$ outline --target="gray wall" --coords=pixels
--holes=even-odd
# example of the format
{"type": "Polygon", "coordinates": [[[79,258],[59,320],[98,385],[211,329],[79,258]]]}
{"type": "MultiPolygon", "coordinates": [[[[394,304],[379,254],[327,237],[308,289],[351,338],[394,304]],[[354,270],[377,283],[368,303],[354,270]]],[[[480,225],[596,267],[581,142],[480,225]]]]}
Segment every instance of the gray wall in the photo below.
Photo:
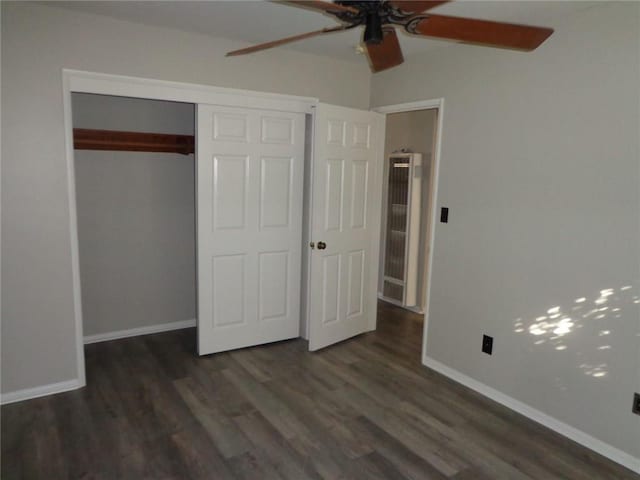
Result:
{"type": "Polygon", "coordinates": [[[426,282],[427,272],[426,268],[428,240],[428,220],[430,192],[430,175],[434,135],[436,126],[437,110],[432,109],[388,114],[386,118],[385,147],[385,158],[395,151],[405,148],[410,151],[422,154],[422,187],[420,248],[417,262],[421,266],[418,277],[419,301],[418,307],[422,309],[426,302],[426,282]]]}
{"type": "Polygon", "coordinates": [[[16,3],[2,2],[2,357],[2,393],[75,379],[78,375],[75,345],[68,198],[63,123],[62,68],[66,68],[316,97],[330,103],[366,109],[369,101],[369,73],[366,65],[355,65],[322,57],[279,49],[248,57],[224,58],[225,52],[245,46],[237,42],[84,14],[30,2],[16,3]]]}
{"type": "Polygon", "coordinates": [[[631,413],[632,392],[640,390],[640,225],[639,207],[640,57],[640,5],[634,2],[601,4],[565,21],[545,44],[530,54],[456,45],[407,61],[402,67],[372,77],[372,104],[383,105],[445,97],[443,136],[438,205],[450,207],[449,224],[436,223],[432,285],[428,324],[428,356],[454,369],[620,449],[640,458],[640,417],[631,413]],[[483,332],[495,337],[492,357],[480,352],[483,332]]]}
{"type": "MultiPolygon", "coordinates": [[[[78,150],[74,153],[84,336],[192,319],[195,319],[195,237],[194,156],[163,153],[94,151],[78,150]]],[[[73,127],[194,135],[195,107],[190,104],[84,94],[72,94],[73,127]]]]}

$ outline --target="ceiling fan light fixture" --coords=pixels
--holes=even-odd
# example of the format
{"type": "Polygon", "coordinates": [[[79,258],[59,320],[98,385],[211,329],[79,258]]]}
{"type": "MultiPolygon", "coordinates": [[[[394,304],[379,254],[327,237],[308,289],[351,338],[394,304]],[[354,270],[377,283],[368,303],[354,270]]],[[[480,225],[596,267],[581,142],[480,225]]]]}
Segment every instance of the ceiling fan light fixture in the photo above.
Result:
{"type": "Polygon", "coordinates": [[[378,44],[382,42],[383,38],[383,34],[380,16],[377,13],[373,12],[367,14],[366,23],[363,40],[365,44],[378,44]]]}

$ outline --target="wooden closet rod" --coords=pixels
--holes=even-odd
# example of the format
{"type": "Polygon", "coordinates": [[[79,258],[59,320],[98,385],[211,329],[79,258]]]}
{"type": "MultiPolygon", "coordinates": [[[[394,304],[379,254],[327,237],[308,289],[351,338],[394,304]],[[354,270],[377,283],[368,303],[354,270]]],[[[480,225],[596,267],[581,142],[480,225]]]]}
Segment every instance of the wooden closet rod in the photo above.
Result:
{"type": "Polygon", "coordinates": [[[193,135],[180,135],[107,130],[83,129],[73,128],[74,148],[80,150],[99,150],[177,153],[187,155],[195,152],[195,143],[193,135]]]}

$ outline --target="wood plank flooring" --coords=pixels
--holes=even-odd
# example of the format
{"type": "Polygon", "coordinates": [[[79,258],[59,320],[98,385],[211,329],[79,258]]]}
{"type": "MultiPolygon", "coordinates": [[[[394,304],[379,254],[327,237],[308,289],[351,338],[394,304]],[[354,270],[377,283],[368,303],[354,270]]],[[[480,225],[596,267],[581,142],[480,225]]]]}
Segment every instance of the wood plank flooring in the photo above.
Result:
{"type": "Polygon", "coordinates": [[[315,353],[308,353],[306,341],[295,340],[199,358],[195,354],[195,328],[86,346],[88,386],[84,389],[2,407],[2,479],[218,479],[289,479],[293,480],[322,479],[549,480],[640,479],[637,475],[420,365],[421,317],[381,303],[378,330],[315,353]]]}

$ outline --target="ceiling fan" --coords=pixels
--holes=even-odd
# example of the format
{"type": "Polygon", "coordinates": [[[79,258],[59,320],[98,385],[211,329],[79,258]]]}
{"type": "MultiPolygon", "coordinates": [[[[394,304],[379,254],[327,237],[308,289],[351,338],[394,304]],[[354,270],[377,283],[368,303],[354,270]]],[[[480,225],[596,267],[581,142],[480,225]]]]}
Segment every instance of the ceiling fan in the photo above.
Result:
{"type": "Polygon", "coordinates": [[[405,0],[338,0],[334,2],[318,0],[278,1],[278,3],[304,7],[334,16],[339,21],[340,25],[264,43],[227,53],[227,57],[252,53],[292,42],[325,34],[348,30],[360,26],[364,26],[363,44],[368,57],[371,69],[374,73],[394,67],[403,63],[404,59],[394,27],[399,26],[412,35],[442,39],[478,45],[527,51],[533,50],[541,44],[553,33],[553,29],[538,27],[432,14],[425,12],[449,1],[405,0]]]}

